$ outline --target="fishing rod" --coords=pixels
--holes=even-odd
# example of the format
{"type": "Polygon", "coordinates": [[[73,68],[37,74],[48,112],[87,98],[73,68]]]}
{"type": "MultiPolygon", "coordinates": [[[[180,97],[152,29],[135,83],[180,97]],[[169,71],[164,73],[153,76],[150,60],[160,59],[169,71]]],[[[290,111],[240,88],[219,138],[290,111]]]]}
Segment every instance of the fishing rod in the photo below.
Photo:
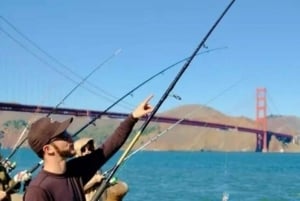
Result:
{"type": "Polygon", "coordinates": [[[92,201],[97,201],[103,193],[109,184],[110,179],[112,178],[114,174],[118,169],[139,138],[158,110],[164,101],[165,101],[169,94],[175,86],[178,81],[190,64],[195,57],[197,53],[203,46],[210,35],[217,25],[221,20],[227,12],[234,2],[236,0],[232,0],[230,4],[229,4],[215,23],[211,28],[203,39],[186,62],[185,63],[167,89],[147,119],[141,127],[130,143],[128,147],[123,153],[110,173],[107,178],[104,179],[104,180],[96,191],[91,200],[92,201]]]}
{"type": "MultiPolygon", "coordinates": [[[[10,159],[10,157],[6,157],[3,161],[1,158],[1,163],[5,168],[7,172],[11,172],[14,168],[15,170],[16,164],[16,162],[14,161],[12,162],[8,159],[10,159]]],[[[15,150],[17,148],[18,142],[19,144],[25,134],[26,130],[25,128],[21,133],[16,143],[15,142],[15,147],[14,145],[13,150],[15,150]]]]}
{"type": "MultiPolygon", "coordinates": [[[[73,138],[75,137],[87,127],[92,124],[99,118],[103,115],[110,109],[125,98],[130,95],[135,91],[159,75],[170,69],[186,60],[190,58],[191,57],[187,57],[185,58],[180,60],[162,70],[152,76],[138,85],[120,98],[110,106],[104,111],[100,114],[99,114],[91,120],[84,126],[72,135],[72,139],[73,138]]],[[[219,50],[225,49],[227,48],[226,46],[224,47],[215,48],[208,50],[204,51],[196,54],[196,56],[206,53],[219,50]]],[[[26,172],[31,173],[32,173],[36,170],[43,164],[43,160],[40,160],[36,165],[26,172]]],[[[14,187],[13,185],[12,187],[6,190],[6,192],[10,192],[14,187]]]]}
{"type": "MultiPolygon", "coordinates": [[[[158,134],[149,139],[148,141],[138,148],[126,156],[123,161],[124,162],[126,161],[134,155],[146,147],[150,144],[155,141],[160,137],[162,136],[169,131],[178,125],[186,119],[187,117],[192,115],[192,113],[196,112],[195,110],[189,113],[183,118],[182,118],[170,126],[169,127],[158,134]]],[[[112,172],[114,167],[104,172],[103,175],[105,177],[111,173],[109,172],[112,172]]]]}
{"type": "MultiPolygon", "coordinates": [[[[120,102],[125,98],[130,95],[135,91],[147,83],[161,74],[172,68],[182,62],[185,61],[191,57],[187,57],[183,59],[182,59],[175,63],[165,68],[147,79],[141,83],[139,84],[131,90],[129,91],[121,97],[111,105],[107,108],[101,113],[100,113],[93,118],[81,128],[76,132],[74,133],[72,137],[75,137],[90,125],[92,124],[103,115],[120,102]]],[[[219,47],[221,48],[216,48],[202,52],[197,54],[198,55],[211,52],[214,51],[227,48],[228,47],[219,47]]]]}
{"type": "MultiPolygon", "coordinates": [[[[73,92],[79,87],[91,76],[105,64],[111,60],[121,52],[121,50],[119,49],[116,51],[102,62],[102,63],[97,66],[85,77],[63,97],[64,98],[60,100],[60,102],[45,116],[48,117],[55,112],[58,108],[73,92]]],[[[27,139],[27,136],[23,138],[23,139],[12,151],[9,156],[4,159],[4,161],[8,161],[16,152],[22,145],[27,139]]],[[[27,124],[24,129],[22,133],[28,130],[29,124],[27,124]]]]}

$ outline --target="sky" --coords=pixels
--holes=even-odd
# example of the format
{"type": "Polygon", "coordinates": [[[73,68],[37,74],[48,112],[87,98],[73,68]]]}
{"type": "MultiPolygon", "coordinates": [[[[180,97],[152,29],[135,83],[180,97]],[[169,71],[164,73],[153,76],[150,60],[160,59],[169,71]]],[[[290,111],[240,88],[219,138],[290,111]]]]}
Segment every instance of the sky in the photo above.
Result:
{"type": "MultiPolygon", "coordinates": [[[[220,15],[230,2],[229,0],[191,0],[187,1],[169,0],[141,1],[137,0],[121,1],[38,0],[0,0],[0,102],[11,102],[34,105],[56,106],[61,102],[60,107],[96,110],[104,110],[139,84],[171,65],[191,55],[220,15]]],[[[160,108],[159,113],[182,105],[191,104],[206,105],[230,116],[243,116],[255,119],[256,95],[256,88],[267,88],[268,115],[273,114],[300,116],[299,78],[300,68],[299,52],[300,42],[300,0],[237,0],[211,34],[201,49],[202,54],[195,57],[160,108]],[[181,100],[175,99],[173,95],[181,96],[181,100]]],[[[156,77],[135,91],[110,111],[129,112],[149,95],[153,94],[152,105],[156,105],[184,64],[182,62],[156,77]]]]}

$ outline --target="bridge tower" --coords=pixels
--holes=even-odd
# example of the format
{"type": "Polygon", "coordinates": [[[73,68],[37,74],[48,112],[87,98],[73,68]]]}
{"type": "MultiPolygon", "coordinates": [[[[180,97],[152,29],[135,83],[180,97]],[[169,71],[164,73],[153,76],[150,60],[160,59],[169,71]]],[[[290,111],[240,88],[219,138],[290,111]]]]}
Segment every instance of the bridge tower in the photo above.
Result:
{"type": "Polygon", "coordinates": [[[258,129],[263,131],[261,132],[263,133],[257,133],[257,151],[267,152],[268,151],[267,142],[267,111],[266,92],[266,88],[257,88],[256,91],[256,124],[258,129]]]}

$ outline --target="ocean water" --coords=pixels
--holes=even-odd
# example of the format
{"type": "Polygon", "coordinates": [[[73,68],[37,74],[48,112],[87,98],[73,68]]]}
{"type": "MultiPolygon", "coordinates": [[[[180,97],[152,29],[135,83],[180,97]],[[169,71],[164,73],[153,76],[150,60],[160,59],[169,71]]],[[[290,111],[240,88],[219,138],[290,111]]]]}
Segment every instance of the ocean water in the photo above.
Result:
{"type": "MultiPolygon", "coordinates": [[[[159,152],[141,151],[129,158],[117,171],[116,176],[121,180],[125,181],[129,186],[129,191],[124,200],[125,201],[156,201],[160,200],[165,201],[222,201],[223,193],[227,193],[229,197],[228,201],[300,201],[300,154],[296,153],[239,153],[217,152],[159,152]]],[[[17,152],[13,158],[17,163],[17,168],[13,171],[15,172],[33,167],[39,160],[29,149],[22,149],[17,152]]],[[[121,153],[117,153],[103,168],[103,170],[110,169],[117,161],[121,153]]],[[[2,155],[8,154],[10,150],[2,150],[2,155]]]]}

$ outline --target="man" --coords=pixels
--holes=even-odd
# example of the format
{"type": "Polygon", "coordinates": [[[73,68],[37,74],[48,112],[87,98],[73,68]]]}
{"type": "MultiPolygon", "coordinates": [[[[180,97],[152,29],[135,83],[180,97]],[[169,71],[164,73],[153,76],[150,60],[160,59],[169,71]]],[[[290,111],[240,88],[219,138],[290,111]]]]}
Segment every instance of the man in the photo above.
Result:
{"type": "Polygon", "coordinates": [[[44,160],[44,165],[42,169],[35,178],[31,181],[24,194],[23,201],[85,201],[85,197],[83,187],[95,174],[100,167],[111,157],[112,157],[125,142],[138,119],[139,118],[150,113],[153,109],[149,102],[152,97],[151,95],[139,105],[119,126],[110,137],[109,136],[102,145],[93,152],[82,157],[75,158],[67,161],[68,158],[74,156],[75,152],[72,139],[66,130],[72,122],[72,118],[69,119],[62,122],[54,121],[46,117],[40,119],[33,123],[28,133],[28,142],[33,151],[41,158],[44,160]]]}
{"type": "MultiPolygon", "coordinates": [[[[107,189],[102,197],[102,201],[122,201],[124,196],[125,196],[128,191],[128,187],[126,183],[121,181],[116,181],[116,182],[109,184],[111,185],[107,189]]],[[[94,140],[91,138],[81,138],[74,142],[74,147],[76,154],[75,156],[78,157],[84,156],[91,153],[95,149],[94,140]]],[[[90,201],[91,199],[94,195],[101,182],[104,178],[100,173],[101,172],[97,172],[89,181],[84,187],[85,195],[87,201],[90,201]]]]}

